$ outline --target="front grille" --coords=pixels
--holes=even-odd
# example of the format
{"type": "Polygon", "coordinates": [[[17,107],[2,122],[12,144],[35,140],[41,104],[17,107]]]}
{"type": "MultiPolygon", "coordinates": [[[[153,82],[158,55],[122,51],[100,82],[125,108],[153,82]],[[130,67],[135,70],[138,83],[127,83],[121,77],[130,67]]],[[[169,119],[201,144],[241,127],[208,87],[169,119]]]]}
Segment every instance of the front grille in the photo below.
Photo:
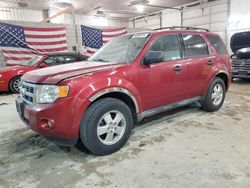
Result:
{"type": "Polygon", "coordinates": [[[237,60],[232,60],[232,67],[235,69],[246,70],[250,70],[250,59],[235,59],[237,60]]]}
{"type": "Polygon", "coordinates": [[[23,88],[26,89],[27,92],[34,93],[34,87],[31,87],[27,85],[23,85],[22,89],[23,88]]]}
{"type": "Polygon", "coordinates": [[[20,96],[22,100],[29,104],[33,104],[35,102],[34,99],[35,95],[35,91],[36,85],[23,81],[21,81],[20,88],[20,96]]]}

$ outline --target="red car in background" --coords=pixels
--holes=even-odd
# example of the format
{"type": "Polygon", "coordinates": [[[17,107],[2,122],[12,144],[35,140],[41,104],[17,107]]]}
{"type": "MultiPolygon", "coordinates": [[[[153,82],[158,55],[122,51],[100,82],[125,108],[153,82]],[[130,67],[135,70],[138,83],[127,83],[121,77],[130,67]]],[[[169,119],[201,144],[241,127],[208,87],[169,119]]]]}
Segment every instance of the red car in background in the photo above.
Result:
{"type": "Polygon", "coordinates": [[[21,76],[27,72],[41,68],[69,63],[86,60],[88,58],[78,53],[50,53],[52,54],[40,55],[35,55],[31,60],[18,65],[8,64],[7,63],[5,68],[0,68],[0,92],[12,91],[13,93],[17,93],[19,92],[19,88],[20,80],[21,76]]]}

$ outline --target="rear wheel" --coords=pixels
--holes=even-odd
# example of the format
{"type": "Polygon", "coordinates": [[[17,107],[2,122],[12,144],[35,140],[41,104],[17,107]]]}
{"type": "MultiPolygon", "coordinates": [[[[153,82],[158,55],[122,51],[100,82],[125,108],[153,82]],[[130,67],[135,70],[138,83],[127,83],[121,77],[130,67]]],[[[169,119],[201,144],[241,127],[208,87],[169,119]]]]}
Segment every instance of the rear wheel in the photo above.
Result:
{"type": "Polygon", "coordinates": [[[130,109],[123,101],[113,98],[105,98],[97,101],[90,106],[85,113],[81,122],[80,133],[80,137],[84,145],[92,152],[97,155],[107,155],[117,151],[126,143],[129,137],[133,124],[133,119],[132,114],[130,109]]]}
{"type": "Polygon", "coordinates": [[[224,81],[220,78],[216,77],[212,82],[210,85],[207,93],[204,100],[202,101],[202,105],[203,109],[207,111],[212,112],[216,111],[220,109],[224,102],[226,90],[226,87],[224,81]]]}
{"type": "Polygon", "coordinates": [[[22,77],[18,76],[14,78],[10,81],[9,86],[10,90],[14,93],[19,93],[20,82],[21,78],[22,77]]]}

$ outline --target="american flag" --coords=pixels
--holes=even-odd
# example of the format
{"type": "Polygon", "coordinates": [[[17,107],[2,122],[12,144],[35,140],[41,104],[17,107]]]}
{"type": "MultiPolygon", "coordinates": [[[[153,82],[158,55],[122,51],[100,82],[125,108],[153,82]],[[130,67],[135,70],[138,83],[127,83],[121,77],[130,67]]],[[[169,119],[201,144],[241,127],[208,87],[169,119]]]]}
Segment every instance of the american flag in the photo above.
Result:
{"type": "Polygon", "coordinates": [[[52,52],[64,52],[68,51],[66,37],[66,32],[65,27],[24,27],[0,22],[0,49],[3,53],[5,59],[8,63],[19,64],[26,61],[30,60],[34,54],[44,54],[52,52]]]}
{"type": "Polygon", "coordinates": [[[86,55],[89,57],[91,56],[100,48],[111,39],[117,36],[119,36],[127,33],[127,31],[125,27],[121,28],[109,29],[99,29],[85,26],[81,25],[82,43],[82,45],[86,47],[87,51],[86,55]]]}

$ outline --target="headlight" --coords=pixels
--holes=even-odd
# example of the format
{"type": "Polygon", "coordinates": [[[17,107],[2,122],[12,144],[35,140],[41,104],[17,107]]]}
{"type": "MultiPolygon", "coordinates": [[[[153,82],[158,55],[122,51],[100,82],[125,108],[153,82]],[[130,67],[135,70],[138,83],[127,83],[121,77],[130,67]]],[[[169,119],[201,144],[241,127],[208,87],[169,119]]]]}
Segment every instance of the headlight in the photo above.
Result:
{"type": "Polygon", "coordinates": [[[40,85],[37,87],[36,96],[36,103],[53,103],[56,99],[64,97],[67,97],[69,90],[69,86],[64,86],[46,85],[40,85]]]}

